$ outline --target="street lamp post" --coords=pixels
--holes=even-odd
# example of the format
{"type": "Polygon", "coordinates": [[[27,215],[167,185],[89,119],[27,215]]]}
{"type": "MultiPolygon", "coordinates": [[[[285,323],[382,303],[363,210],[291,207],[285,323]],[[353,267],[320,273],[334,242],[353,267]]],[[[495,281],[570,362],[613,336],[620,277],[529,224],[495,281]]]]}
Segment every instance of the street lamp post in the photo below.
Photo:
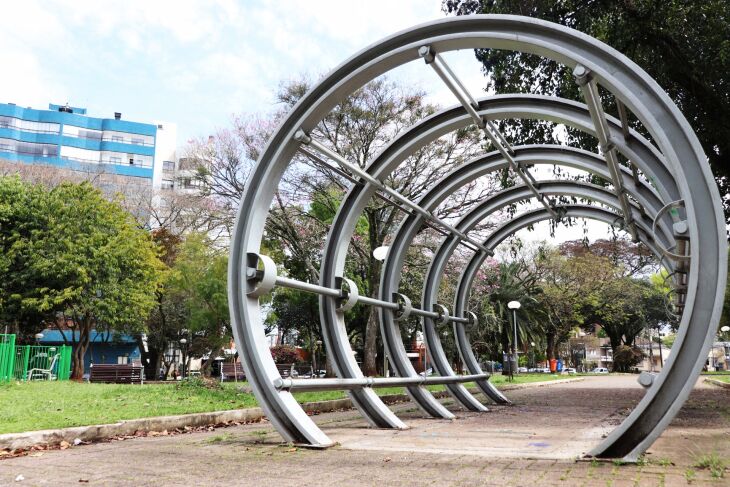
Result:
{"type": "Polygon", "coordinates": [[[521,303],[518,301],[510,301],[507,306],[512,310],[513,314],[513,322],[514,340],[512,346],[512,356],[510,360],[510,378],[514,373],[516,368],[517,362],[517,354],[516,350],[517,342],[517,318],[516,311],[521,307],[521,303]]]}

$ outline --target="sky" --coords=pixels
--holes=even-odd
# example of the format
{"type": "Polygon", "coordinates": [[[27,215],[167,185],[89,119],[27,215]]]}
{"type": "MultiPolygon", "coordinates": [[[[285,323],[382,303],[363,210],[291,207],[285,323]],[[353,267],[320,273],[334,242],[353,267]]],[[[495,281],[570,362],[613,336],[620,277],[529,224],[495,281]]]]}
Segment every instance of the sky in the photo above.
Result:
{"type": "MultiPolygon", "coordinates": [[[[116,1],[80,0],[26,0],[2,2],[4,26],[0,31],[0,60],[5,72],[0,77],[0,101],[47,110],[49,102],[88,108],[89,116],[110,117],[121,111],[123,119],[142,122],[176,122],[180,147],[193,137],[205,137],[230,124],[232,116],[265,114],[276,109],[274,95],[280,83],[305,76],[315,80],[363,48],[388,35],[426,21],[443,18],[440,0],[304,0],[203,0],[132,0],[116,1]]],[[[400,67],[389,75],[395,80],[425,90],[429,101],[443,106],[456,103],[449,91],[421,61],[400,67]]],[[[471,50],[446,54],[448,62],[474,96],[484,94],[485,78],[471,50]]],[[[559,230],[557,240],[582,237],[582,229],[559,230]]],[[[605,225],[593,224],[590,231],[599,237],[606,234],[605,225]]],[[[531,235],[545,234],[540,228],[531,235]]]]}

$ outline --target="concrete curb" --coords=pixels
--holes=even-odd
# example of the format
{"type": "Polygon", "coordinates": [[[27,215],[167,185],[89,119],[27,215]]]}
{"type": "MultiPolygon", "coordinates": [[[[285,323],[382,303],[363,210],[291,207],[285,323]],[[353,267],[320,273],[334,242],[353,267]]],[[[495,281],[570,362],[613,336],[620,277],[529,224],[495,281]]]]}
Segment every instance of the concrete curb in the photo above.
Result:
{"type": "MultiPolygon", "coordinates": [[[[260,407],[245,409],[176,415],[125,420],[116,423],[14,433],[0,434],[0,450],[4,449],[9,450],[26,449],[36,445],[56,446],[64,442],[71,444],[77,439],[86,442],[94,442],[115,437],[135,435],[138,431],[153,432],[171,431],[177,429],[234,423],[251,423],[260,421],[266,417],[260,407]]],[[[306,403],[302,404],[303,409],[309,414],[318,414],[353,408],[349,398],[335,400],[306,403]]],[[[513,390],[567,383],[584,380],[582,377],[568,379],[503,386],[501,390],[513,390]]],[[[385,404],[394,404],[409,401],[409,396],[405,394],[380,396],[385,404]]],[[[445,398],[450,396],[445,390],[432,393],[437,398],[445,398]]],[[[471,391],[477,393],[478,388],[471,391]]]]}
{"type": "Polygon", "coordinates": [[[705,382],[718,386],[723,388],[730,389],[730,383],[725,382],[710,378],[706,377],[705,378],[705,382]]]}

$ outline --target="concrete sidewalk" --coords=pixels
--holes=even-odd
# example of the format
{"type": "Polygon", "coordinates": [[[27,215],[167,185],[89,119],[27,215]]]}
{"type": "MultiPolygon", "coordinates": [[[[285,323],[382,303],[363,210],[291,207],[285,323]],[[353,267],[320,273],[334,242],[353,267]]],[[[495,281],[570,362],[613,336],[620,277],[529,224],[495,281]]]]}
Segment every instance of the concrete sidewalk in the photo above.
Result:
{"type": "MultiPolygon", "coordinates": [[[[114,423],[14,433],[0,434],[0,451],[5,450],[11,451],[30,448],[37,445],[56,446],[65,443],[72,444],[76,441],[87,442],[96,442],[108,439],[154,432],[168,432],[208,426],[222,426],[241,423],[254,423],[266,419],[263,410],[257,407],[247,409],[216,411],[168,416],[162,416],[124,420],[114,423]]],[[[308,414],[318,414],[354,408],[349,398],[335,400],[305,403],[301,406],[308,414]]],[[[570,378],[543,382],[509,385],[501,388],[506,391],[578,381],[582,378],[570,378]]],[[[410,397],[405,394],[380,396],[384,403],[389,405],[410,401],[410,397]]],[[[436,398],[446,398],[450,395],[445,391],[433,393],[436,398]]],[[[480,392],[474,388],[473,393],[480,392]]]]}
{"type": "Polygon", "coordinates": [[[322,414],[314,418],[341,446],[322,451],[308,450],[281,444],[281,438],[266,422],[178,436],[162,436],[90,445],[0,461],[0,485],[79,485],[79,481],[93,485],[158,485],[167,486],[212,485],[339,485],[356,486],[385,485],[441,485],[451,486],[484,485],[613,485],[686,485],[689,478],[693,485],[728,485],[727,478],[713,481],[710,471],[692,466],[711,453],[721,459],[730,459],[730,395],[726,389],[699,384],[684,409],[639,465],[630,465],[608,462],[576,462],[570,458],[617,424],[643,395],[643,389],[636,385],[635,376],[587,378],[580,382],[516,390],[509,395],[516,405],[512,407],[492,407],[490,413],[472,414],[453,408],[459,419],[450,422],[426,419],[409,403],[393,406],[413,429],[399,432],[369,429],[354,410],[322,414]],[[25,480],[13,482],[21,474],[25,480]]]}

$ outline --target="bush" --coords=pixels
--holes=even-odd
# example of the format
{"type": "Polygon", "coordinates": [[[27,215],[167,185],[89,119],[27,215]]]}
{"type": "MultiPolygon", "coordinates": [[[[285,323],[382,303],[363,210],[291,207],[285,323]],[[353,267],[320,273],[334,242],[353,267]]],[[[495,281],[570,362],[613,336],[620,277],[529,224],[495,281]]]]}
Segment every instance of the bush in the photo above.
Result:
{"type": "Polygon", "coordinates": [[[176,388],[180,390],[188,390],[193,391],[199,389],[221,390],[222,387],[219,381],[199,376],[189,376],[177,383],[176,388]]]}
{"type": "Polygon", "coordinates": [[[631,347],[624,345],[620,345],[616,350],[613,356],[614,361],[613,364],[613,372],[628,372],[633,367],[640,363],[644,357],[644,353],[640,349],[631,347]]]}
{"type": "Polygon", "coordinates": [[[295,347],[287,345],[279,345],[270,348],[271,354],[276,364],[291,364],[295,363],[299,361],[298,353],[295,347]]]}

